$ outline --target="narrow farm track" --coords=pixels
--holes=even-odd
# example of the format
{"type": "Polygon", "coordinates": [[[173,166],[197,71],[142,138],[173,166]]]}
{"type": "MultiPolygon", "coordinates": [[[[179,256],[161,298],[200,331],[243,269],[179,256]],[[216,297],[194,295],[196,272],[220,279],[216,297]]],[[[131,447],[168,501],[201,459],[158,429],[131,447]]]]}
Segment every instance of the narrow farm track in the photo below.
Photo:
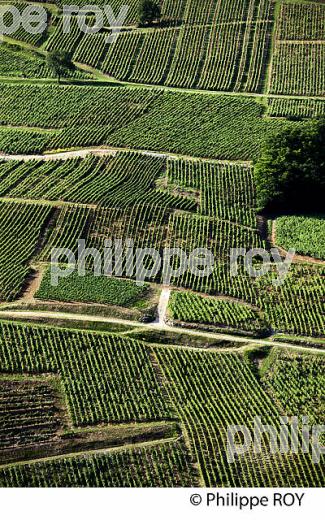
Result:
{"type": "MultiPolygon", "coordinates": [[[[118,79],[90,66],[74,61],[74,65],[80,70],[94,74],[97,79],[98,86],[103,85],[109,86],[110,83],[116,86],[127,86],[133,88],[140,87],[150,89],[156,88],[161,90],[191,94],[195,94],[220,95],[240,97],[269,98],[294,99],[313,99],[324,100],[323,96],[298,95],[282,94],[273,94],[249,92],[244,92],[202,89],[196,88],[177,87],[158,84],[153,84],[127,81],[118,79]]],[[[26,82],[26,80],[19,78],[13,78],[15,83],[18,82],[26,82]]],[[[73,80],[68,83],[73,85],[73,80]]],[[[37,81],[41,84],[41,79],[37,81]]],[[[46,80],[47,84],[51,80],[46,80]]],[[[92,84],[94,84],[93,80],[90,80],[92,84]]],[[[57,82],[54,79],[53,82],[57,82]]]]}
{"type": "MultiPolygon", "coordinates": [[[[154,330],[162,330],[177,334],[184,333],[189,335],[203,337],[236,343],[243,345],[255,345],[279,347],[282,348],[297,349],[310,352],[320,352],[325,353],[325,349],[307,347],[279,341],[273,341],[270,339],[256,339],[247,337],[228,334],[207,332],[202,330],[195,330],[188,328],[171,326],[166,324],[154,323],[143,323],[121,319],[105,317],[94,315],[89,315],[47,311],[22,311],[4,310],[0,312],[0,318],[9,319],[17,318],[28,319],[38,318],[45,319],[56,319],[78,321],[86,322],[107,323],[125,325],[132,327],[144,328],[154,330]]],[[[178,347],[182,349],[187,347],[178,347]]]]}
{"type": "Polygon", "coordinates": [[[98,207],[96,204],[87,204],[75,202],[70,202],[66,201],[56,200],[51,201],[46,199],[34,199],[14,197],[0,197],[0,202],[11,202],[25,204],[34,204],[51,206],[56,207],[61,207],[65,206],[74,207],[78,207],[94,209],[98,207]]]}
{"type": "Polygon", "coordinates": [[[0,151],[0,160],[8,161],[13,160],[23,161],[38,160],[50,161],[51,160],[66,160],[81,157],[79,158],[84,158],[91,154],[98,156],[107,155],[116,155],[116,153],[125,151],[134,152],[144,155],[161,158],[209,161],[210,163],[223,164],[251,165],[250,161],[231,160],[233,161],[219,159],[196,157],[187,155],[175,154],[167,152],[159,152],[151,150],[147,150],[125,147],[89,147],[87,148],[80,148],[72,150],[68,150],[63,152],[47,152],[43,154],[5,154],[0,151]]]}
{"type": "Polygon", "coordinates": [[[16,462],[12,462],[7,464],[1,464],[1,469],[6,468],[12,466],[17,466],[27,464],[35,464],[41,462],[46,462],[58,460],[62,459],[73,458],[81,457],[86,455],[89,456],[102,454],[106,454],[114,452],[123,451],[128,449],[132,449],[155,446],[163,444],[166,444],[180,440],[182,437],[172,437],[159,439],[121,445],[119,446],[110,447],[71,452],[72,453],[64,453],[52,456],[42,457],[40,458],[28,459],[16,462]]]}
{"type": "Polygon", "coordinates": [[[158,307],[158,317],[155,323],[159,324],[160,326],[164,326],[166,322],[166,317],[169,299],[170,298],[171,290],[168,288],[163,288],[161,292],[158,307]]]}

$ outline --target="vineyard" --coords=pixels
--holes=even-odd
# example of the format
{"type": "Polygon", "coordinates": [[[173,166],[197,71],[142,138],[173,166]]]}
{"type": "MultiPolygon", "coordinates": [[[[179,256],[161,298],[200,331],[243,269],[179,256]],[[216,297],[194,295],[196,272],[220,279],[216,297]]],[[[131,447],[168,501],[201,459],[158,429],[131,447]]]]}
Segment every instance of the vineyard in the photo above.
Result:
{"type": "MultiPolygon", "coordinates": [[[[45,27],[45,30],[41,32],[37,32],[27,31],[23,26],[19,24],[19,28],[17,29],[14,28],[14,31],[10,33],[10,37],[14,39],[35,47],[39,47],[44,41],[48,35],[48,27],[45,27]]],[[[6,27],[11,27],[12,21],[12,15],[9,11],[5,10],[3,17],[3,20],[6,27]]],[[[21,14],[26,7],[26,4],[22,2],[10,2],[21,14]]],[[[46,10],[47,20],[47,24],[49,24],[50,16],[49,12],[50,11],[46,10]]]]}
{"type": "Polygon", "coordinates": [[[288,117],[300,119],[301,118],[321,117],[325,116],[325,101],[313,99],[292,99],[270,98],[268,102],[268,115],[271,117],[288,117]]]}
{"type": "Polygon", "coordinates": [[[277,30],[277,39],[282,40],[324,40],[325,36],[325,6],[320,4],[318,5],[314,3],[310,4],[302,4],[298,3],[294,4],[288,3],[281,4],[280,15],[278,19],[277,30]]]}
{"type": "Polygon", "coordinates": [[[9,153],[19,152],[26,153],[48,150],[103,145],[168,152],[174,152],[195,157],[208,157],[229,160],[251,160],[258,154],[261,144],[268,133],[287,125],[300,124],[287,122],[280,119],[267,119],[263,117],[266,108],[254,98],[234,97],[219,95],[175,93],[152,89],[53,85],[11,85],[1,84],[0,89],[2,104],[0,110],[0,117],[3,128],[9,125],[24,129],[9,129],[13,136],[26,133],[25,127],[31,127],[37,136],[43,140],[39,145],[31,144],[25,152],[18,144],[15,151],[14,142],[9,146],[1,146],[2,151],[9,153]],[[92,117],[90,123],[88,106],[92,106],[92,117]],[[40,129],[50,130],[47,134],[40,133],[40,129]]]}
{"type": "Polygon", "coordinates": [[[324,67],[325,59],[325,5],[305,4],[282,4],[276,26],[276,36],[275,47],[272,59],[272,67],[270,85],[270,93],[309,96],[325,96],[325,85],[324,81],[325,73],[324,67]]]}
{"type": "MultiPolygon", "coordinates": [[[[293,264],[282,284],[277,287],[272,282],[278,278],[274,268],[271,268],[270,273],[259,278],[251,278],[239,262],[237,276],[231,276],[229,262],[221,254],[220,259],[215,266],[213,272],[210,277],[195,277],[190,271],[186,271],[180,278],[172,280],[176,286],[190,289],[212,295],[228,296],[255,306],[263,312],[265,323],[275,331],[306,336],[324,337],[325,310],[324,297],[325,285],[324,266],[313,266],[306,264],[293,264]]],[[[191,243],[189,238],[187,243],[191,243]]]]}
{"type": "Polygon", "coordinates": [[[137,153],[118,152],[113,155],[105,155],[98,157],[90,154],[84,159],[80,158],[50,161],[37,160],[0,162],[0,197],[21,198],[40,200],[60,201],[124,208],[142,204],[159,206],[171,210],[176,209],[189,212],[197,212],[201,215],[209,216],[238,223],[252,228],[256,228],[255,193],[251,167],[245,164],[169,159],[137,153]]]}
{"type": "MultiPolygon", "coordinates": [[[[107,40],[109,33],[105,28],[99,34],[84,35],[79,28],[76,20],[72,20],[69,35],[63,32],[64,17],[55,21],[55,30],[46,42],[46,51],[61,49],[73,53],[73,61],[92,66],[117,79],[136,83],[163,84],[170,86],[216,90],[227,90],[259,92],[263,89],[266,72],[266,64],[269,53],[273,23],[273,4],[268,0],[242,0],[224,2],[222,6],[215,0],[211,0],[203,10],[200,2],[191,0],[181,3],[167,0],[162,3],[162,28],[143,29],[131,27],[121,33],[116,41],[111,43],[107,40]]],[[[132,4],[125,24],[132,23],[135,18],[132,4]]]]}
{"type": "Polygon", "coordinates": [[[284,125],[293,124],[280,120],[267,120],[263,117],[264,107],[254,99],[241,97],[233,97],[220,95],[184,94],[173,92],[167,92],[152,105],[150,110],[139,119],[122,128],[116,130],[108,139],[108,143],[114,146],[128,147],[152,150],[167,151],[198,157],[208,157],[229,160],[250,160],[256,156],[266,133],[281,129],[284,125]]]}
{"type": "Polygon", "coordinates": [[[54,385],[44,378],[33,378],[22,380],[6,377],[0,377],[0,401],[5,410],[1,413],[0,424],[0,461],[3,453],[10,449],[14,449],[47,442],[54,439],[61,425],[60,411],[58,405],[58,399],[54,385]]]}
{"type": "Polygon", "coordinates": [[[50,69],[46,66],[45,61],[35,54],[36,55],[29,55],[20,51],[19,47],[9,46],[2,42],[0,50],[0,77],[19,77],[23,76],[27,78],[30,77],[36,77],[45,78],[50,77],[53,75],[50,69]]]}
{"type": "Polygon", "coordinates": [[[47,206],[28,204],[4,203],[0,203],[0,301],[15,299],[19,295],[23,288],[25,280],[30,272],[29,261],[35,253],[40,239],[51,213],[51,209],[47,206]]]}
{"type": "Polygon", "coordinates": [[[287,43],[278,43],[274,55],[274,64],[272,70],[272,80],[270,93],[281,94],[325,96],[325,81],[324,83],[325,71],[324,65],[325,61],[325,40],[320,43],[311,41],[307,43],[297,43],[293,42],[287,43]]]}
{"type": "Polygon", "coordinates": [[[21,325],[2,321],[0,339],[0,370],[7,375],[1,378],[0,390],[8,396],[14,395],[18,407],[7,409],[8,419],[16,423],[22,418],[26,427],[40,411],[30,408],[24,412],[24,407],[33,394],[41,409],[48,410],[47,430],[29,431],[33,442],[43,442],[46,436],[53,435],[59,426],[56,416],[56,399],[50,386],[51,379],[43,379],[38,375],[45,372],[59,375],[66,397],[70,416],[75,425],[82,426],[105,422],[128,422],[178,417],[190,444],[184,444],[184,439],[155,442],[150,445],[116,449],[98,453],[9,466],[0,469],[0,483],[5,486],[183,486],[201,483],[208,486],[289,486],[322,486],[324,481],[323,466],[311,462],[311,453],[270,454],[267,448],[267,440],[263,437],[261,454],[255,454],[251,448],[245,454],[236,457],[234,464],[227,464],[226,434],[227,424],[251,424],[256,415],[261,416],[262,422],[278,427],[282,403],[287,407],[285,412],[296,413],[297,406],[315,420],[323,413],[321,398],[323,356],[272,350],[273,362],[267,357],[263,363],[263,378],[259,381],[249,360],[243,354],[172,347],[155,347],[116,335],[71,331],[52,327],[21,325]],[[313,405],[306,397],[311,391],[314,396],[313,405]]]}
{"type": "Polygon", "coordinates": [[[255,333],[261,333],[263,329],[263,323],[256,312],[248,306],[220,299],[199,296],[189,292],[174,292],[170,300],[169,309],[171,320],[178,320],[182,322],[197,323],[216,326],[225,326],[234,329],[255,333]]]}
{"type": "Polygon", "coordinates": [[[48,300],[91,302],[123,306],[128,306],[139,301],[141,297],[144,297],[148,290],[148,286],[138,286],[132,281],[122,280],[106,277],[95,277],[91,274],[81,277],[75,272],[69,278],[60,280],[58,287],[54,287],[51,283],[51,276],[50,271],[47,271],[42,281],[41,286],[36,295],[37,298],[48,300]]]}
{"type": "MultiPolygon", "coordinates": [[[[53,223],[38,254],[39,260],[49,262],[53,247],[70,248],[76,255],[78,239],[84,239],[87,246],[103,252],[106,239],[120,239],[124,241],[133,240],[134,247],[149,247],[161,252],[164,247],[181,248],[189,254],[198,247],[210,248],[216,263],[212,276],[196,278],[189,270],[173,281],[175,285],[212,295],[229,296],[254,306],[264,313],[264,322],[276,331],[317,337],[323,335],[324,319],[324,304],[321,297],[325,286],[322,266],[292,266],[284,285],[274,288],[275,269],[270,275],[253,280],[240,268],[238,277],[230,277],[229,252],[231,248],[266,247],[258,229],[254,207],[255,196],[250,169],[244,165],[226,165],[218,162],[179,160],[120,153],[114,156],[92,157],[62,161],[5,162],[0,167],[0,194],[4,196],[34,198],[75,199],[67,193],[78,193],[79,201],[91,203],[98,201],[92,194],[92,179],[97,175],[94,187],[99,194],[101,190],[98,174],[108,167],[113,177],[110,187],[104,175],[102,185],[110,197],[97,199],[109,207],[64,206],[53,210],[53,223]],[[164,187],[149,188],[155,176],[160,182],[165,175],[164,187]],[[148,184],[143,173],[144,166],[152,176],[148,184]],[[143,184],[143,204],[136,204],[140,197],[143,184]],[[313,307],[310,306],[310,295],[313,295],[313,307]],[[177,185],[183,194],[175,192],[177,185]],[[139,167],[139,178],[135,176],[139,167]],[[88,171],[91,182],[87,182],[88,171]],[[80,174],[80,183],[76,180],[80,174]]],[[[278,221],[277,243],[285,248],[295,247],[300,252],[322,257],[322,220],[290,217],[286,226],[287,218],[281,217],[278,221]],[[314,250],[308,249],[308,244],[312,242],[314,250]]],[[[102,303],[118,303],[109,288],[110,280],[95,280],[91,276],[77,283],[74,278],[64,281],[59,292],[45,283],[41,298],[48,299],[91,301],[102,303]],[[105,296],[105,284],[111,295],[105,296]]],[[[240,316],[231,319],[222,313],[218,325],[233,326],[240,316]]],[[[119,266],[121,276],[134,276],[136,272],[129,273],[127,263],[119,266]]],[[[25,265],[17,289],[18,293],[28,273],[29,267],[25,265]]],[[[240,330],[251,330],[249,316],[240,323],[240,330]]],[[[32,206],[49,215],[50,207],[32,206]]],[[[3,299],[13,299],[13,294],[8,290],[3,295],[3,299]]],[[[152,280],[159,282],[162,272],[152,280]]],[[[261,331],[265,325],[257,323],[261,331]]]]}
{"type": "Polygon", "coordinates": [[[324,380],[324,368],[325,358],[321,355],[309,355],[293,352],[274,350],[270,355],[271,359],[267,359],[263,362],[270,367],[263,377],[263,382],[266,388],[269,392],[284,410],[286,415],[291,416],[307,416],[310,423],[319,424],[323,423],[325,410],[323,398],[324,380]]]}
{"type": "Polygon", "coordinates": [[[324,218],[320,217],[307,217],[297,216],[291,217],[281,217],[276,220],[276,240],[277,244],[287,250],[291,248],[295,249],[298,254],[306,255],[320,259],[325,260],[325,225],[324,218]]]}
{"type": "MultiPolygon", "coordinates": [[[[43,34],[31,34],[21,27],[1,39],[0,58],[0,487],[307,487],[325,487],[325,465],[313,462],[311,451],[270,452],[268,435],[261,435],[261,453],[251,448],[228,461],[228,426],[244,425],[252,432],[255,417],[279,430],[281,416],[298,416],[298,425],[324,423],[325,225],[321,208],[307,215],[308,191],[298,215],[286,206],[281,214],[257,208],[261,196],[256,164],[267,157],[266,144],[281,130],[300,130],[290,135],[308,133],[311,121],[325,117],[325,0],[155,0],[162,13],[153,20],[140,20],[139,0],[110,0],[115,20],[121,8],[127,4],[126,18],[113,28],[107,16],[97,32],[83,32],[75,14],[67,31],[63,0],[45,1],[47,24],[43,34]],[[274,256],[277,250],[283,259],[291,248],[296,252],[287,272],[274,256]],[[193,269],[203,267],[207,249],[214,256],[209,275],[193,269]],[[70,275],[53,284],[52,263],[70,275]],[[249,256],[255,248],[254,270],[266,269],[260,277],[248,272],[249,256]],[[84,268],[74,265],[86,247],[84,268]],[[178,271],[167,284],[168,266],[178,271]],[[236,270],[232,262],[235,251],[239,254],[236,270]],[[71,250],[54,253],[55,248],[71,250]]],[[[97,18],[86,0],[69,1],[67,5],[84,7],[86,25],[93,27],[97,18]]],[[[300,170],[306,147],[300,146],[288,159],[296,176],[300,170]]],[[[288,158],[288,151],[282,145],[281,158],[270,157],[276,167],[288,158]]],[[[290,432],[288,440],[302,440],[302,435],[290,432]]],[[[14,4],[21,13],[27,4],[16,0],[14,4]]],[[[105,0],[95,0],[95,6],[107,7],[105,0]]],[[[277,187],[270,184],[270,197],[277,194],[277,187]]],[[[4,14],[4,23],[10,25],[10,13],[4,14]]],[[[236,443],[243,443],[243,435],[237,432],[236,443]]],[[[289,175],[289,168],[283,171],[283,183],[289,175]]],[[[306,165],[311,177],[319,174],[306,165]]]]}
{"type": "Polygon", "coordinates": [[[255,191],[251,166],[232,163],[216,163],[205,161],[175,160],[169,159],[167,166],[167,173],[169,184],[172,186],[184,187],[190,190],[196,190],[200,192],[200,202],[199,211],[202,215],[206,215],[235,222],[250,227],[256,227],[256,214],[254,210],[255,202],[255,191]]]}
{"type": "Polygon", "coordinates": [[[224,486],[228,487],[279,486],[303,486],[305,481],[310,486],[322,486],[325,480],[322,465],[313,464],[310,454],[305,454],[300,450],[299,454],[270,454],[263,439],[262,453],[255,453],[252,447],[243,455],[237,456],[233,464],[229,464],[226,457],[227,425],[232,424],[240,425],[244,424],[250,427],[256,414],[260,416],[263,424],[279,425],[279,413],[271,398],[256,379],[250,367],[240,354],[219,354],[172,348],[157,348],[153,350],[163,370],[168,392],[186,429],[191,447],[191,452],[198,460],[204,485],[208,487],[224,486]]]}
{"type": "Polygon", "coordinates": [[[47,462],[42,462],[8,467],[0,470],[0,487],[11,487],[189,487],[197,482],[197,477],[189,456],[182,442],[176,441],[168,443],[147,447],[134,447],[129,449],[113,450],[104,454],[92,455],[81,457],[65,458],[47,462]]]}
{"type": "Polygon", "coordinates": [[[103,335],[74,331],[70,332],[62,329],[23,326],[2,322],[0,326],[0,365],[3,372],[17,374],[36,374],[44,372],[60,375],[73,425],[82,426],[107,422],[114,423],[157,420],[173,417],[169,409],[169,405],[163,395],[151,363],[149,353],[141,343],[115,336],[103,335]]]}

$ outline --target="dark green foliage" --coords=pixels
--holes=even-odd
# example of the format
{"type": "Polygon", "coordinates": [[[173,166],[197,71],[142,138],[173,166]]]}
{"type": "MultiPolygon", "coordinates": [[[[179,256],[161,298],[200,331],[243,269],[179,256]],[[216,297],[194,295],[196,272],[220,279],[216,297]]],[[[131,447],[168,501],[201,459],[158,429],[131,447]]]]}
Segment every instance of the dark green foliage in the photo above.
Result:
{"type": "Polygon", "coordinates": [[[149,286],[137,286],[135,282],[128,280],[123,280],[104,276],[96,277],[91,273],[87,273],[86,276],[80,276],[76,270],[69,278],[61,279],[57,288],[51,282],[51,276],[50,271],[47,271],[37,295],[38,298],[65,301],[95,302],[102,304],[109,304],[121,306],[128,306],[133,304],[146,294],[149,286]]]}
{"type": "Polygon", "coordinates": [[[61,51],[55,50],[48,53],[47,58],[47,64],[57,78],[59,83],[61,76],[65,74],[66,70],[72,68],[71,57],[70,53],[66,51],[61,51]]]}
{"type": "Polygon", "coordinates": [[[160,6],[153,0],[140,0],[138,10],[138,16],[139,24],[142,25],[146,24],[150,24],[154,21],[159,19],[161,14],[160,6]]]}
{"type": "Polygon", "coordinates": [[[261,210],[274,211],[322,210],[325,197],[325,120],[310,121],[303,125],[284,129],[280,132],[269,137],[264,146],[260,158],[256,161],[254,170],[256,183],[258,205],[261,210]]]}

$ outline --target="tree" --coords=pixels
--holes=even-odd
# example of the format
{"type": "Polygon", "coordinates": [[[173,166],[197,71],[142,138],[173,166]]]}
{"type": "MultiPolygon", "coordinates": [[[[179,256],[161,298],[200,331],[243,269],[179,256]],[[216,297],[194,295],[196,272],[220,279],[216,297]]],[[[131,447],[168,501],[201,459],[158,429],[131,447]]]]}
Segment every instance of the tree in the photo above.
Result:
{"type": "Polygon", "coordinates": [[[67,69],[72,69],[71,54],[65,51],[59,51],[55,50],[47,54],[47,64],[49,68],[53,71],[54,75],[58,77],[58,82],[60,83],[61,76],[65,73],[67,69]]]}
{"type": "Polygon", "coordinates": [[[271,135],[266,141],[260,157],[254,164],[254,172],[257,194],[257,201],[258,209],[271,212],[324,211],[325,189],[325,120],[314,120],[310,122],[284,128],[281,132],[271,135]]]}
{"type": "Polygon", "coordinates": [[[161,13],[160,7],[155,0],[140,0],[138,8],[138,19],[140,25],[148,24],[152,24],[153,21],[160,19],[161,13]]]}

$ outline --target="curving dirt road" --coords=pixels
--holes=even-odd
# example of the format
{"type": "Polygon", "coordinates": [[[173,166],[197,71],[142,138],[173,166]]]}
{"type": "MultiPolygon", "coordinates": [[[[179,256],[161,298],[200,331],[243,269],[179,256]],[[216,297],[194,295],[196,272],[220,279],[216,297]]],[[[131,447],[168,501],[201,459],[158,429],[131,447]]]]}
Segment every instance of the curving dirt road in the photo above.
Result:
{"type": "Polygon", "coordinates": [[[94,315],[88,315],[47,311],[38,311],[4,310],[0,312],[0,318],[34,318],[57,319],[79,321],[98,322],[125,325],[131,327],[147,328],[154,330],[163,330],[176,333],[184,333],[190,335],[204,337],[236,343],[243,345],[252,345],[271,346],[284,348],[295,349],[317,353],[325,353],[325,349],[309,347],[305,347],[279,341],[273,341],[269,339],[257,339],[234,335],[208,332],[200,330],[194,330],[189,328],[170,326],[165,323],[143,323],[121,319],[105,317],[94,315]]]}

